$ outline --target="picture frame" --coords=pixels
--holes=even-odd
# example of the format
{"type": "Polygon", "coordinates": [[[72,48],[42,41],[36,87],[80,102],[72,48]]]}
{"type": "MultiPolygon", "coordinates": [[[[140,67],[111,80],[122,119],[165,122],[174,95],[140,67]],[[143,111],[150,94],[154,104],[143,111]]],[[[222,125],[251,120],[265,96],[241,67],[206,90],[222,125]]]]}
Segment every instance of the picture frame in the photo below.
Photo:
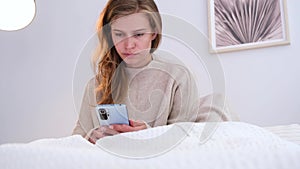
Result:
{"type": "Polygon", "coordinates": [[[258,48],[282,45],[289,45],[290,41],[288,25],[288,21],[286,0],[212,0],[208,0],[208,18],[210,50],[211,53],[219,53],[258,48]]]}

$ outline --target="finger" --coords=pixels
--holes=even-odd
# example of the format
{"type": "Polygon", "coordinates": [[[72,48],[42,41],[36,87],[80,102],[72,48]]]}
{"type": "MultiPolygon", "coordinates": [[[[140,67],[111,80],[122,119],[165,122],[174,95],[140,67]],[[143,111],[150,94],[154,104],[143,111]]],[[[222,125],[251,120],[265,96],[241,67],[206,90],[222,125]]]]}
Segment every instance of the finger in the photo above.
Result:
{"type": "Polygon", "coordinates": [[[97,136],[94,131],[93,131],[89,137],[88,136],[88,141],[94,144],[95,144],[98,139],[101,138],[98,134],[97,136]]]}
{"type": "Polygon", "coordinates": [[[88,141],[91,142],[93,144],[95,144],[96,140],[94,138],[90,137],[89,136],[88,141]]]}
{"type": "Polygon", "coordinates": [[[129,120],[130,126],[134,126],[132,127],[144,125],[144,122],[141,121],[129,120]]]}
{"type": "Polygon", "coordinates": [[[103,134],[107,136],[109,135],[113,135],[118,134],[120,133],[112,128],[114,127],[106,126],[102,126],[97,130],[99,131],[103,134]]]}
{"type": "Polygon", "coordinates": [[[113,129],[119,132],[126,132],[137,131],[134,129],[135,128],[128,125],[120,124],[113,124],[115,125],[111,125],[113,129]]]}
{"type": "Polygon", "coordinates": [[[139,131],[140,130],[147,129],[147,127],[145,123],[143,123],[137,126],[132,127],[134,128],[134,131],[139,131]]]}
{"type": "Polygon", "coordinates": [[[100,127],[99,127],[93,130],[90,135],[88,139],[88,141],[94,144],[95,144],[97,140],[106,136],[111,136],[119,133],[118,131],[114,130],[108,126],[102,126],[100,127]]]}
{"type": "Polygon", "coordinates": [[[142,125],[135,127],[136,131],[140,130],[147,129],[147,128],[146,124],[143,123],[142,125]]]}
{"type": "Polygon", "coordinates": [[[91,139],[95,142],[99,139],[105,136],[103,133],[103,132],[100,131],[100,128],[96,128],[98,129],[93,130],[90,136],[91,139]]]}
{"type": "Polygon", "coordinates": [[[142,130],[147,128],[147,126],[143,123],[142,125],[134,127],[126,125],[112,125],[113,129],[119,132],[129,132],[142,130]]]}

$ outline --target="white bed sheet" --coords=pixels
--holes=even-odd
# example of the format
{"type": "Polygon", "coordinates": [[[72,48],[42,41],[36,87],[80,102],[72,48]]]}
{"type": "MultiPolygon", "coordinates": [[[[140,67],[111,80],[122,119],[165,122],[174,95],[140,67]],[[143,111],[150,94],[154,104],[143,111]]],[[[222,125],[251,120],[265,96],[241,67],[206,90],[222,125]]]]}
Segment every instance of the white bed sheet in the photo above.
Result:
{"type": "Polygon", "coordinates": [[[288,125],[280,125],[267,127],[263,127],[267,130],[275,134],[281,138],[292,142],[297,144],[300,145],[300,125],[298,124],[292,124],[288,125]]]}
{"type": "MultiPolygon", "coordinates": [[[[70,168],[74,169],[81,168],[83,169],[120,168],[124,169],[129,168],[154,168],[158,169],[163,168],[187,168],[191,169],[195,168],[234,169],[264,169],[268,168],[277,169],[300,169],[300,146],[291,142],[284,140],[272,133],[260,127],[240,122],[223,122],[218,125],[218,127],[210,139],[204,144],[199,144],[199,137],[205,125],[204,123],[183,123],[150,129],[138,132],[122,134],[123,135],[109,137],[97,144],[113,142],[126,146],[126,142],[122,142],[122,138],[135,138],[139,137],[143,138],[152,137],[157,134],[170,130],[172,127],[178,129],[178,132],[187,132],[186,127],[193,127],[184,139],[170,150],[154,157],[134,159],[117,156],[104,150],[96,145],[92,145],[80,136],[77,135],[58,139],[43,139],[24,144],[5,144],[0,146],[0,167],[3,169],[22,169],[26,168],[37,169],[51,169],[70,168]]],[[[172,141],[172,136],[157,147],[172,141]]]]}

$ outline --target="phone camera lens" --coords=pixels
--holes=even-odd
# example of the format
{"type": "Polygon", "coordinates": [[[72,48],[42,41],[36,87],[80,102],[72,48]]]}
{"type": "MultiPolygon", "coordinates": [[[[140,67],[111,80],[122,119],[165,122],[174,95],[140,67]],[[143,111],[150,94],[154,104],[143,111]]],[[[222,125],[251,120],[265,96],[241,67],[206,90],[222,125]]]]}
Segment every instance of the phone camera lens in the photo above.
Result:
{"type": "Polygon", "coordinates": [[[109,115],[108,116],[108,111],[107,113],[106,109],[100,109],[98,110],[101,120],[107,120],[109,115]]]}

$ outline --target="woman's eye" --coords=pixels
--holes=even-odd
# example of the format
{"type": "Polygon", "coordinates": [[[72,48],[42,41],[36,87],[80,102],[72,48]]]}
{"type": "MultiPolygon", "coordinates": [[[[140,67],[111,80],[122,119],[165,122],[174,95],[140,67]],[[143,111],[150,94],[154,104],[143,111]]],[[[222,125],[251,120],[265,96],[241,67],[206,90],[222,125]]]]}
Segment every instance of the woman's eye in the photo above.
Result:
{"type": "Polygon", "coordinates": [[[143,33],[139,33],[134,35],[136,37],[141,37],[145,34],[143,33]]]}
{"type": "Polygon", "coordinates": [[[122,36],[122,33],[115,33],[115,36],[120,37],[122,36]]]}

